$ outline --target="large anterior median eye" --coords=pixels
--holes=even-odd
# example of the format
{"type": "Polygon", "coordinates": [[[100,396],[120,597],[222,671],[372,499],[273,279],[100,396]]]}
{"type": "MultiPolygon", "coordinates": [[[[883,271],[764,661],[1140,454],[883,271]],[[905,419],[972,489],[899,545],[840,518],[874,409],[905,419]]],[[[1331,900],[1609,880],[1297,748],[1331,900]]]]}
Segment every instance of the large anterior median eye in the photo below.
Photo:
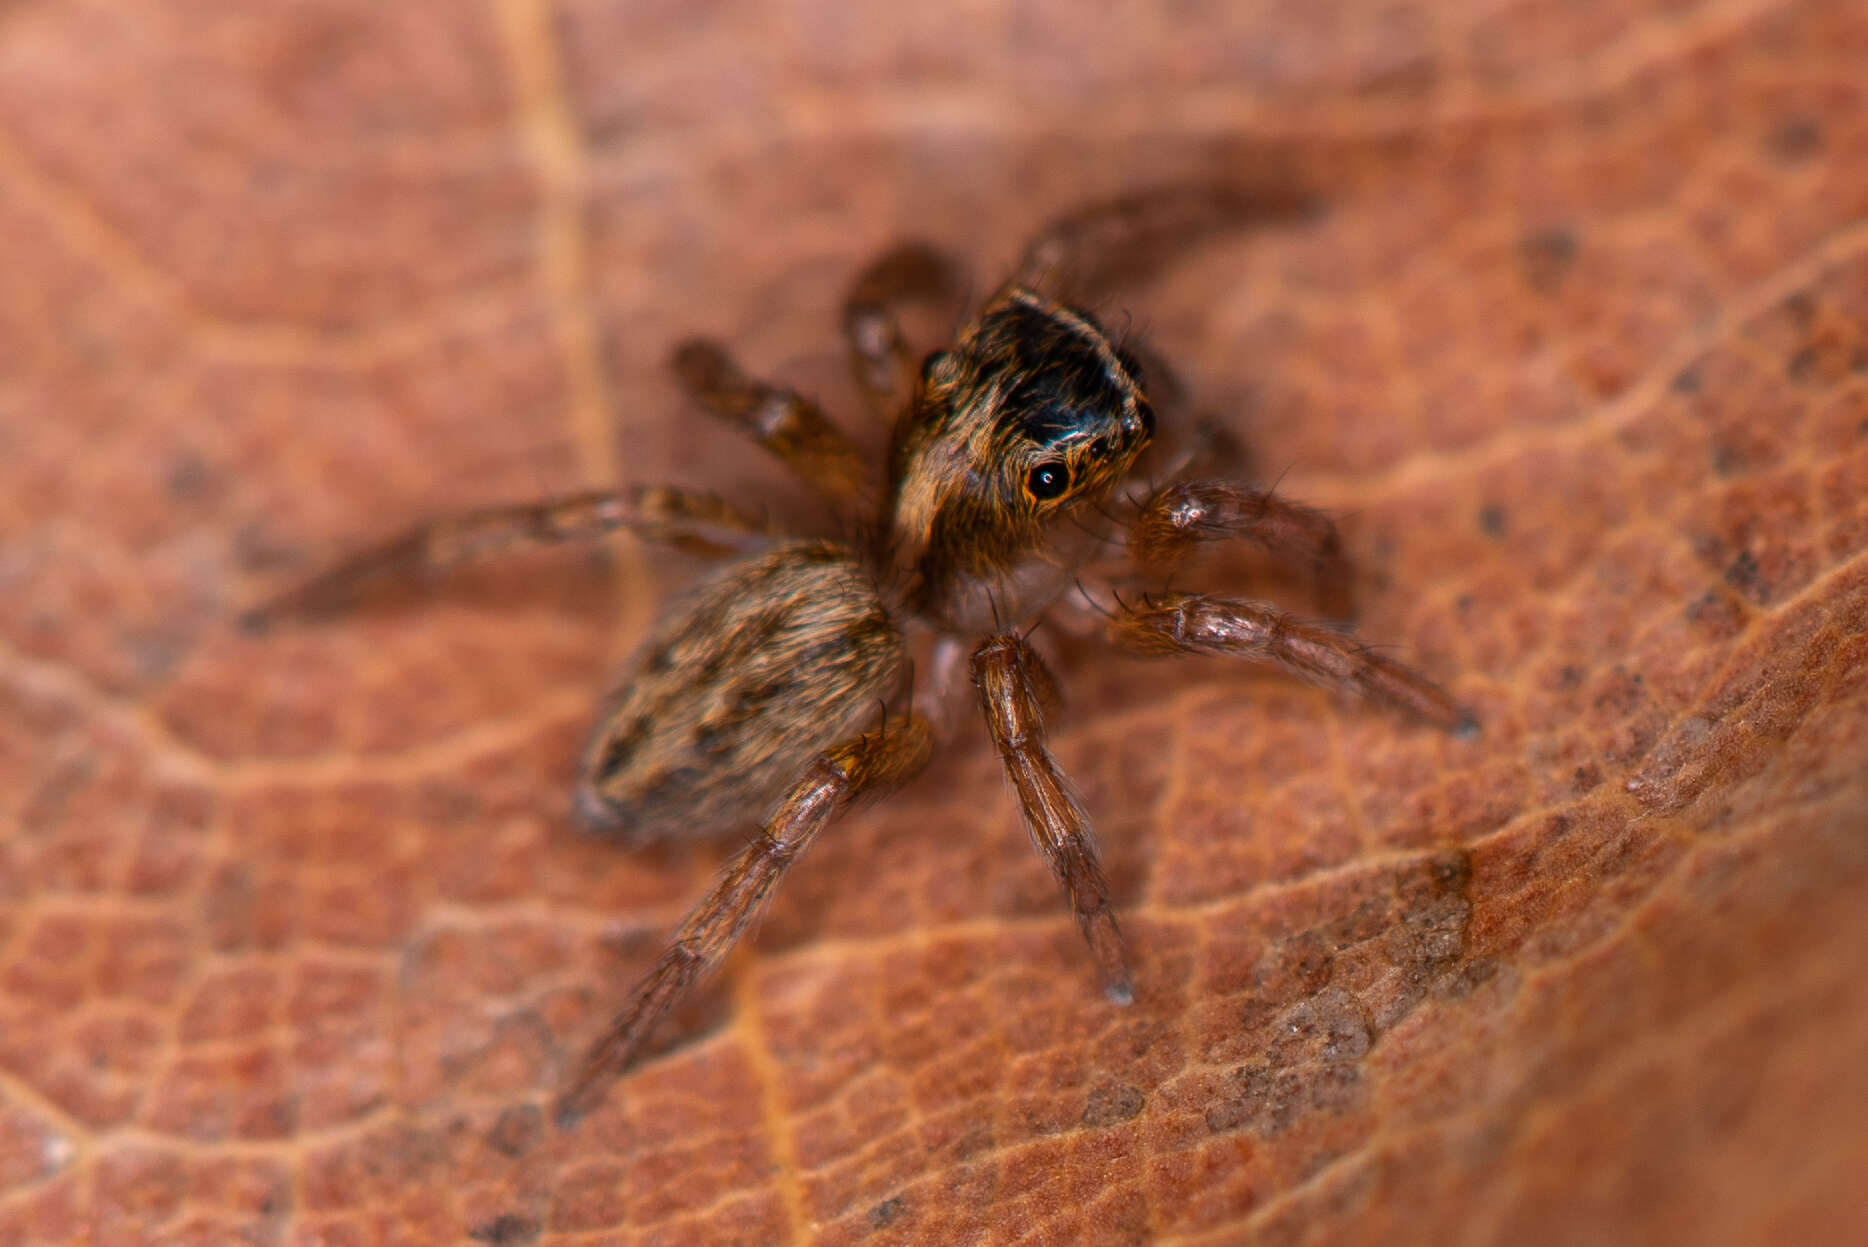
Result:
{"type": "Polygon", "coordinates": [[[1026,491],[1037,501],[1047,501],[1055,499],[1067,491],[1070,483],[1069,468],[1065,462],[1058,460],[1042,462],[1029,470],[1026,480],[1026,491]]]}

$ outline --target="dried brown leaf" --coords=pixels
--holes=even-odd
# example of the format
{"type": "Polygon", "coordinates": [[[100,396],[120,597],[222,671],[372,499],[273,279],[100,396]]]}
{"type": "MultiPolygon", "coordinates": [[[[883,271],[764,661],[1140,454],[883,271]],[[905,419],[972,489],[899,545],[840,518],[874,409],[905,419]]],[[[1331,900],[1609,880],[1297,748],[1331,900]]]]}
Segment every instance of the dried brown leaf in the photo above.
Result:
{"type": "Polygon", "coordinates": [[[364,2],[110,5],[71,0],[0,7],[0,1245],[102,1243],[1790,1242],[1860,1233],[1868,1034],[1868,352],[1868,12],[1819,0],[1159,6],[1104,20],[1065,4],[930,6],[868,21],[846,5],[364,2]],[[568,830],[567,775],[594,699],[685,566],[619,543],[608,561],[548,555],[475,577],[432,602],[258,639],[230,627],[236,611],[351,545],[437,511],[619,479],[705,482],[797,512],[799,494],[749,450],[701,433],[660,364],[670,342],[703,331],[852,413],[831,327],[841,282],[870,251],[910,233],[965,251],[988,283],[1046,215],[1140,183],[1219,175],[1306,186],[1330,205],[1326,218],[1217,243],[1122,305],[1289,493],[1339,512],[1361,574],[1362,622],[1480,708],[1484,739],[1459,743],[1283,680],[1207,665],[1067,664],[1070,728],[1058,745],[1096,813],[1137,962],[1137,1005],[1107,1006],[981,740],[949,752],[923,783],[829,835],[682,1039],[567,1136],[540,1109],[715,864],[712,851],[630,856],[568,830]]]}

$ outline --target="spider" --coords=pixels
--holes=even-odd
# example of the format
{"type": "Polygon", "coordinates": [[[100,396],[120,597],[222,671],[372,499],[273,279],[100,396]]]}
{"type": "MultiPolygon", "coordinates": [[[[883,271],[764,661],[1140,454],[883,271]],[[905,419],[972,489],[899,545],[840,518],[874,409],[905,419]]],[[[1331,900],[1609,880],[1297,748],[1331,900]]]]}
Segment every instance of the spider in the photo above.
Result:
{"type": "Polygon", "coordinates": [[[748,932],[790,866],[851,803],[899,788],[923,769],[944,729],[938,711],[965,658],[978,703],[1034,841],[1065,891],[1109,1002],[1130,1004],[1132,979],[1085,809],[1047,746],[1047,720],[1058,700],[1055,681],[1029,637],[1038,620],[1095,609],[1109,643],[1134,656],[1201,654],[1256,660],[1387,703],[1442,729],[1470,735],[1477,721],[1436,684],[1331,625],[1308,623],[1253,599],[1163,590],[1125,600],[1120,585],[1165,577],[1199,543],[1241,538],[1335,576],[1343,569],[1337,529],[1323,514],[1267,491],[1220,479],[1183,479],[1152,488],[1133,469],[1157,430],[1138,352],[1114,340],[1082,306],[1107,285],[1206,228],[1281,212],[1285,204],[1222,188],[1183,188],[1118,198],[1059,219],[1030,242],[1014,272],[946,347],[916,362],[898,322],[906,305],[957,297],[958,266],[926,243],[900,244],[859,272],[842,310],[857,381],[892,433],[884,472],[875,474],[847,437],[805,396],[749,378],[719,344],[692,340],[674,351],[674,371],[702,405],[767,448],[853,523],[844,540],[787,539],[717,494],[638,486],[484,509],[431,523],[347,561],[251,615],[250,623],[325,613],[371,591],[529,545],[596,538],[619,529],[731,559],[665,612],[600,715],[582,758],[574,805],[586,828],[641,845],[759,818],[763,826],[684,921],[558,1099],[557,1120],[573,1124],[637,1058],[660,1022],[748,932]],[[1125,524],[1097,529],[1112,502],[1132,508],[1125,524]]]}

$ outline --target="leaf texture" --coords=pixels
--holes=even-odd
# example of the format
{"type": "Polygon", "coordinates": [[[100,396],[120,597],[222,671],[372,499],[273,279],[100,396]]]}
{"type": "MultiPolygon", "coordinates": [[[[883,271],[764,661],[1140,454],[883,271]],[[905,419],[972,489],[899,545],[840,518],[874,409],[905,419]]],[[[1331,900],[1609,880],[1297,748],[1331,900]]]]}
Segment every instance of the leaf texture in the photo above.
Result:
{"type": "Polygon", "coordinates": [[[1868,1064],[1868,176],[1868,10],[1839,0],[1192,4],[1097,18],[1064,3],[923,6],[873,18],[827,3],[22,3],[0,8],[0,1247],[52,1244],[1771,1243],[1860,1236],[1868,1064]],[[544,1110],[578,1054],[719,864],[717,846],[630,855],[570,830],[567,790],[578,741],[608,680],[691,565],[620,541],[598,556],[542,554],[316,628],[242,636],[237,612],[352,547],[432,513],[624,480],[691,482],[808,521],[800,490],[686,407],[662,364],[672,342],[704,331],[861,426],[833,329],[843,282],[885,243],[925,235],[969,257],[985,289],[1047,216],[1140,185],[1214,176],[1308,189],[1320,216],[1214,242],[1102,311],[1170,356],[1261,477],[1342,517],[1366,633],[1445,681],[1484,721],[1480,740],[1456,741],[1278,677],[1212,663],[1127,665],[1078,645],[1058,664],[1070,708],[1056,747],[1094,814],[1136,963],[1136,1005],[1109,1007],[979,731],[968,731],[911,789],[829,831],[714,991],[581,1128],[560,1134],[544,1110]]]}

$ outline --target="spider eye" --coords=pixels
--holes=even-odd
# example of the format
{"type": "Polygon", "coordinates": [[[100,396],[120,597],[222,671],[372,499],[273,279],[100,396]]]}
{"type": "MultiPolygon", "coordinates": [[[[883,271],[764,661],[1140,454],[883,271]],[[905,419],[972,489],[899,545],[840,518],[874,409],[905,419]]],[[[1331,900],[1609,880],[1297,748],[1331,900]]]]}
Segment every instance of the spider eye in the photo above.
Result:
{"type": "Polygon", "coordinates": [[[1058,498],[1068,490],[1070,483],[1069,465],[1062,461],[1053,460],[1039,464],[1028,471],[1025,490],[1037,501],[1049,501],[1058,498]]]}

